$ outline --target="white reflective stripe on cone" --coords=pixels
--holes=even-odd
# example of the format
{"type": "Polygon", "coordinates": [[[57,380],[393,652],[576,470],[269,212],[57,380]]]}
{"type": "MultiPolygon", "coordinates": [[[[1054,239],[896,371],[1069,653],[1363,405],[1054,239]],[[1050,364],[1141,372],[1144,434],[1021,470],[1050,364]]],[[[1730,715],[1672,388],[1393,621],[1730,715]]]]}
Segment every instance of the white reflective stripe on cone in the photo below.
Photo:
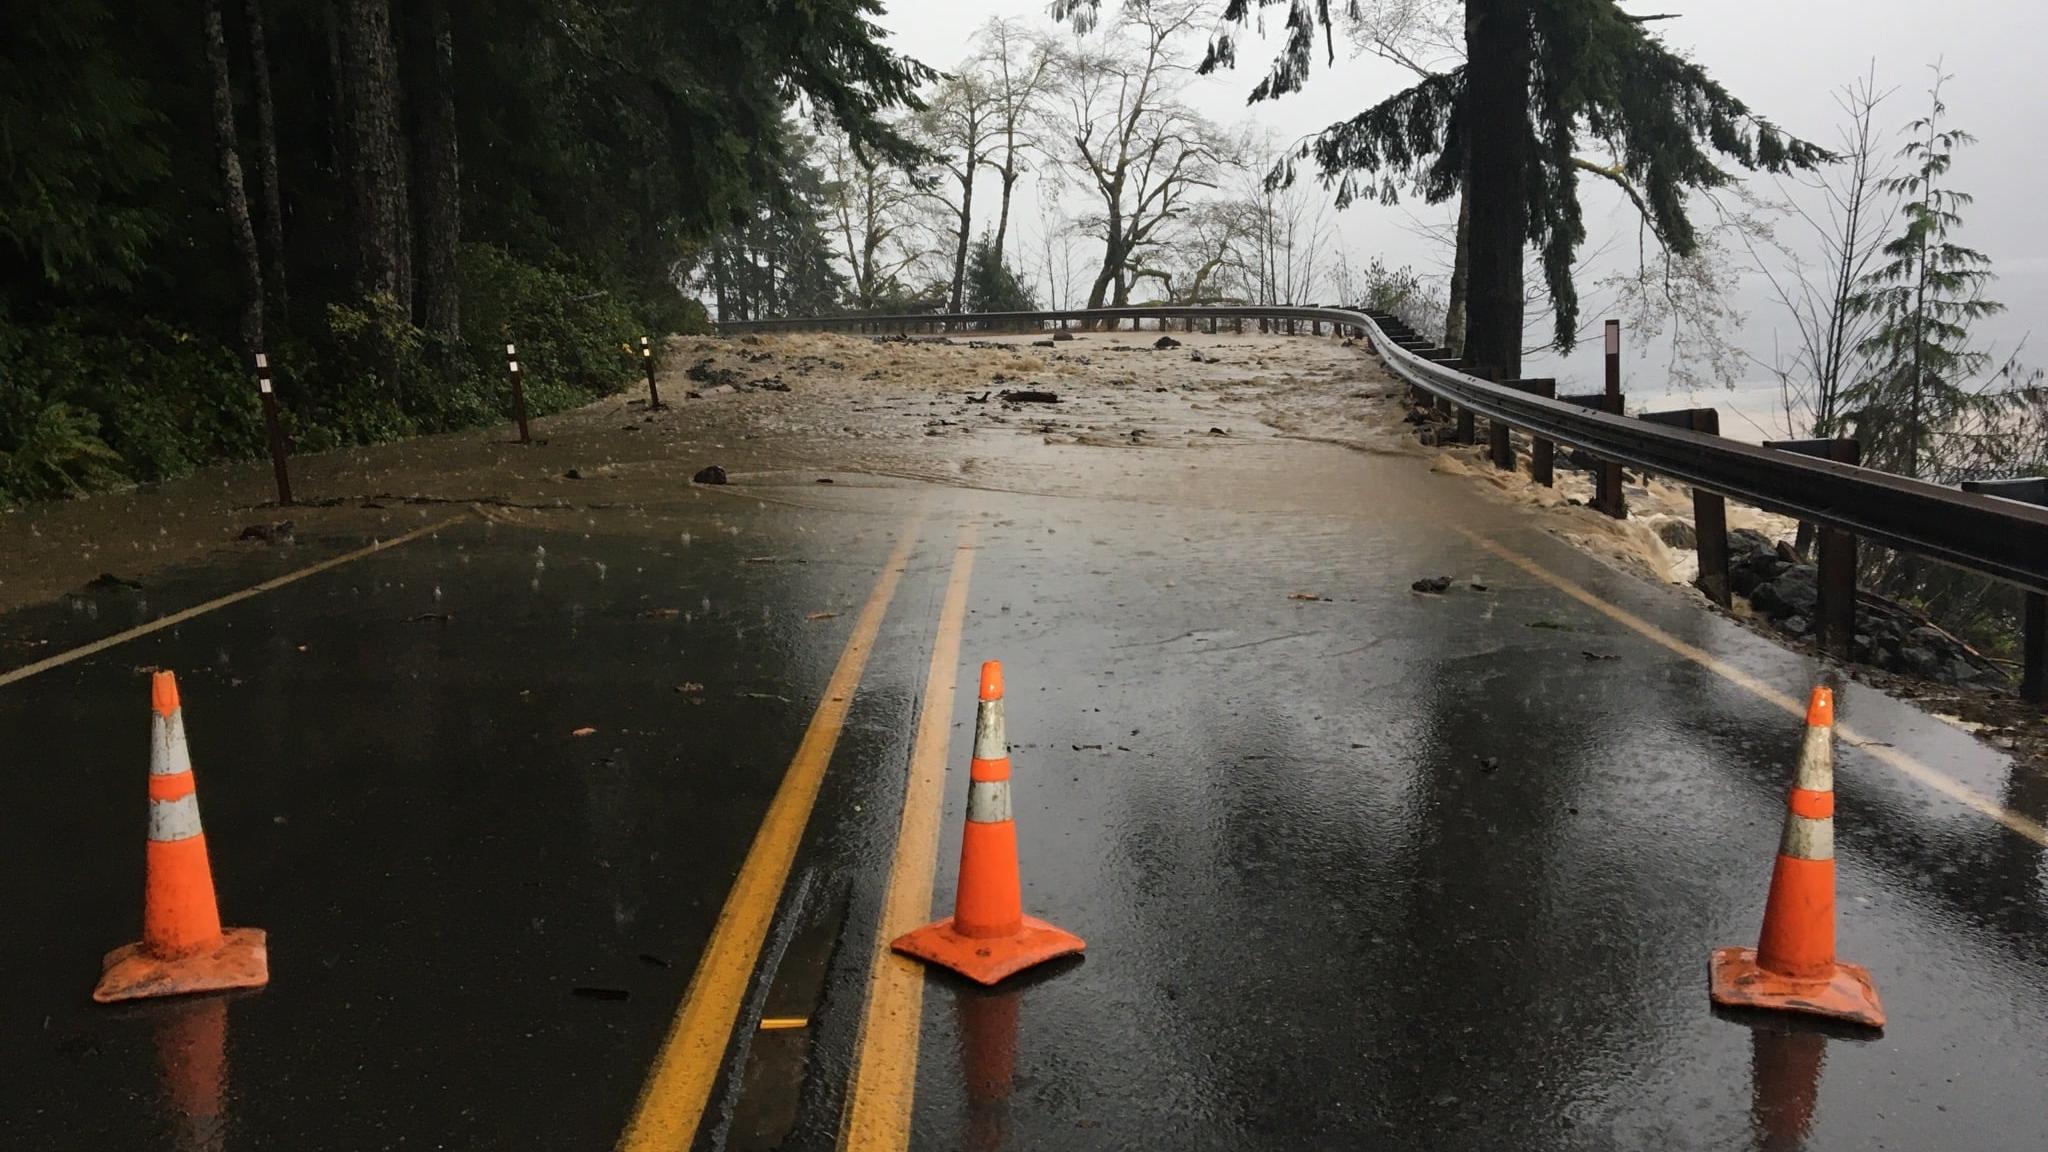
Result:
{"type": "Polygon", "coordinates": [[[191,766],[180,713],[175,712],[169,717],[152,713],[152,751],[150,769],[152,775],[164,776],[190,772],[191,766]]]}
{"type": "Polygon", "coordinates": [[[196,793],[190,793],[178,799],[168,801],[150,800],[149,840],[157,842],[171,842],[198,836],[202,830],[196,793]]]}
{"type": "Polygon", "coordinates": [[[1780,855],[1805,860],[1830,860],[1834,859],[1833,824],[1832,819],[1813,819],[1788,813],[1781,841],[1780,855]]]}
{"type": "Polygon", "coordinates": [[[1007,757],[1007,750],[1003,700],[980,701],[977,713],[974,758],[987,761],[1001,760],[1007,757]]]}
{"type": "Polygon", "coordinates": [[[1832,741],[1833,729],[1829,727],[1807,727],[1803,741],[1794,787],[1817,792],[1832,792],[1832,741]]]}
{"type": "Polygon", "coordinates": [[[966,820],[978,823],[1003,823],[1012,820],[1012,810],[1009,781],[971,781],[966,820]]]}

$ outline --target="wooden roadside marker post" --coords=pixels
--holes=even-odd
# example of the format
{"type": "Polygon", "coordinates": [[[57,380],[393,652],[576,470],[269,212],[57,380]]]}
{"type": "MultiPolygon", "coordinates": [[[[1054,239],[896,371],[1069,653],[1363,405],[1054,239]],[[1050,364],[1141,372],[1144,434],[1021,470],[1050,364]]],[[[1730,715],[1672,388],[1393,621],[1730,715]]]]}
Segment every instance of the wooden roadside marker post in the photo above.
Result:
{"type": "Polygon", "coordinates": [[[260,395],[279,506],[287,506],[293,503],[287,461],[288,450],[274,389],[266,352],[257,352],[254,361],[260,395]]]}
{"type": "Polygon", "coordinates": [[[505,345],[514,413],[519,435],[518,442],[522,444],[531,443],[520,365],[517,357],[516,344],[509,342],[505,345]]]}

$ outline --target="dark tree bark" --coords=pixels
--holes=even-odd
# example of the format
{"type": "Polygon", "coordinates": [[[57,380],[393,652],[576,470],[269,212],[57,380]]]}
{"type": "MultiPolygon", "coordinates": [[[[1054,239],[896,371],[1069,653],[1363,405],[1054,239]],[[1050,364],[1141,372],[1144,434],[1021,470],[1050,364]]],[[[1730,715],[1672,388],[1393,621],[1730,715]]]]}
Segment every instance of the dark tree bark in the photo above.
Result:
{"type": "Polygon", "coordinates": [[[407,167],[400,116],[400,92],[388,0],[345,0],[339,12],[338,42],[348,167],[344,176],[355,244],[357,288],[365,294],[389,295],[404,317],[411,317],[412,291],[407,167]]]}
{"type": "Polygon", "coordinates": [[[264,347],[264,286],[258,250],[240,163],[234,115],[234,101],[220,0],[207,0],[204,10],[205,49],[211,81],[214,143],[230,237],[247,286],[239,327],[247,363],[264,347]]]}
{"type": "Polygon", "coordinates": [[[950,311],[957,313],[963,311],[965,279],[970,238],[974,177],[981,160],[971,144],[964,160],[964,169],[967,174],[962,180],[962,195],[958,213],[958,234],[950,296],[950,311]]]}
{"type": "Polygon", "coordinates": [[[1464,358],[1481,368],[1498,370],[1506,378],[1519,377],[1523,323],[1523,252],[1527,234],[1528,120],[1530,53],[1526,0],[1468,0],[1466,23],[1468,61],[1462,118],[1468,158],[1463,205],[1469,231],[1464,358]]]}
{"type": "Polygon", "coordinates": [[[413,138],[418,278],[417,293],[418,324],[429,332],[452,342],[460,337],[460,292],[456,273],[460,230],[460,175],[455,102],[453,38],[446,0],[422,0],[418,8],[415,86],[417,116],[413,138]]]}
{"type": "Polygon", "coordinates": [[[261,209],[259,241],[262,249],[269,320],[281,326],[287,325],[289,312],[275,116],[266,33],[261,0],[246,0],[245,11],[250,54],[256,134],[256,165],[261,209]]]}
{"type": "Polygon", "coordinates": [[[1006,264],[1005,252],[1006,248],[1007,225],[1011,207],[1014,187],[1019,175],[1015,165],[1013,148],[1010,154],[1013,158],[1009,164],[999,170],[1001,193],[997,226],[994,238],[994,248],[999,264],[1006,264]]]}
{"type": "Polygon", "coordinates": [[[1453,356],[1462,356],[1465,343],[1466,317],[1466,297],[1469,266],[1470,233],[1469,224],[1469,202],[1461,190],[1459,211],[1455,231],[1453,265],[1449,287],[1445,321],[1444,344],[1453,356]]]}

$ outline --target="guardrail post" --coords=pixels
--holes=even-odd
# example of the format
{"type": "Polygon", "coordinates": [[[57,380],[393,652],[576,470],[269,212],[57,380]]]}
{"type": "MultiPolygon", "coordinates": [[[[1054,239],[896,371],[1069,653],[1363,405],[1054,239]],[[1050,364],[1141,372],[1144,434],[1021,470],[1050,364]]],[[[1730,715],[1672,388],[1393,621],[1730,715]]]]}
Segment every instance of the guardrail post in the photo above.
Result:
{"type": "MultiPolygon", "coordinates": [[[[2020,699],[2031,704],[2048,706],[2048,595],[2026,590],[2022,595],[2021,639],[2022,677],[2019,689],[2020,699]]],[[[1979,481],[1964,481],[1961,486],[1965,490],[2030,504],[2048,506],[2048,477],[2031,477],[2018,479],[1979,481]]]]}
{"type": "MultiPolygon", "coordinates": [[[[1609,319],[1604,324],[1605,350],[1604,392],[1607,402],[1604,410],[1613,415],[1624,415],[1624,407],[1621,385],[1621,330],[1619,320],[1609,319]]],[[[1615,519],[1626,519],[1626,507],[1622,487],[1622,468],[1619,463],[1602,461],[1600,475],[1600,494],[1602,510],[1615,519]]]]}
{"type": "MultiPolygon", "coordinates": [[[[1531,434],[1530,473],[1533,481],[1545,487],[1554,487],[1554,442],[1531,434]]],[[[1502,382],[1505,386],[1548,399],[1556,399],[1556,382],[1554,378],[1526,378],[1502,382]]],[[[1513,462],[1510,448],[1507,467],[1512,470],[1513,462]]]]}
{"type": "MultiPolygon", "coordinates": [[[[1713,601],[1725,608],[1732,607],[1728,552],[1725,501],[1721,495],[1694,486],[1693,490],[1694,520],[1698,566],[1697,586],[1713,601]]],[[[1718,411],[1712,408],[1694,409],[1691,430],[1708,435],[1719,436],[1718,411]]],[[[1851,594],[1853,603],[1853,567],[1852,563],[1851,594]]]]}
{"type": "MultiPolygon", "coordinates": [[[[1722,496],[1694,486],[1692,490],[1698,571],[1695,583],[1709,599],[1726,608],[1732,607],[1729,579],[1725,501],[1722,496]]],[[[1719,436],[1718,412],[1713,407],[1641,414],[1638,419],[1682,428],[1709,435],[1719,436]]]]}
{"type": "MultiPolygon", "coordinates": [[[[1822,650],[1844,658],[1850,655],[1855,623],[1857,549],[1856,537],[1848,531],[1822,526],[1818,528],[1817,564],[1820,620],[1817,632],[1822,650]]],[[[1860,462],[1860,445],[1851,438],[1767,442],[1762,446],[1857,466],[1860,462]]]]}
{"type": "MultiPolygon", "coordinates": [[[[1848,531],[1823,527],[1820,532],[1817,551],[1819,574],[1821,629],[1820,643],[1824,650],[1845,658],[1851,654],[1856,615],[1857,538],[1848,531]]],[[[1860,445],[1853,439],[1838,439],[1833,442],[1832,460],[1853,465],[1860,464],[1860,445]]]]}
{"type": "MultiPolygon", "coordinates": [[[[1490,419],[1488,426],[1488,458],[1496,469],[1513,472],[1515,464],[1509,426],[1504,422],[1490,419]]],[[[1498,383],[1502,382],[1502,374],[1496,370],[1489,370],[1485,375],[1490,382],[1498,383]]]]}

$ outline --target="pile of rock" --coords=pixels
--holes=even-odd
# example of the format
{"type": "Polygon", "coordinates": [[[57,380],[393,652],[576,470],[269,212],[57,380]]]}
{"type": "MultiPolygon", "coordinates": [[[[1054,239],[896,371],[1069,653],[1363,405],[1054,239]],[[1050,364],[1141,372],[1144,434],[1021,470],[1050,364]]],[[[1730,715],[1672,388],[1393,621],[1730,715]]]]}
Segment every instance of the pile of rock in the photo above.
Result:
{"type": "MultiPolygon", "coordinates": [[[[1866,592],[1860,592],[1851,655],[1855,662],[1919,676],[1946,684],[2000,683],[2005,677],[1997,667],[1914,611],[1866,592]]],[[[1737,529],[1728,535],[1731,591],[1746,598],[1756,614],[1796,640],[1808,638],[1818,629],[1818,569],[1802,560],[1788,542],[1774,542],[1753,529],[1737,529]]]]}

